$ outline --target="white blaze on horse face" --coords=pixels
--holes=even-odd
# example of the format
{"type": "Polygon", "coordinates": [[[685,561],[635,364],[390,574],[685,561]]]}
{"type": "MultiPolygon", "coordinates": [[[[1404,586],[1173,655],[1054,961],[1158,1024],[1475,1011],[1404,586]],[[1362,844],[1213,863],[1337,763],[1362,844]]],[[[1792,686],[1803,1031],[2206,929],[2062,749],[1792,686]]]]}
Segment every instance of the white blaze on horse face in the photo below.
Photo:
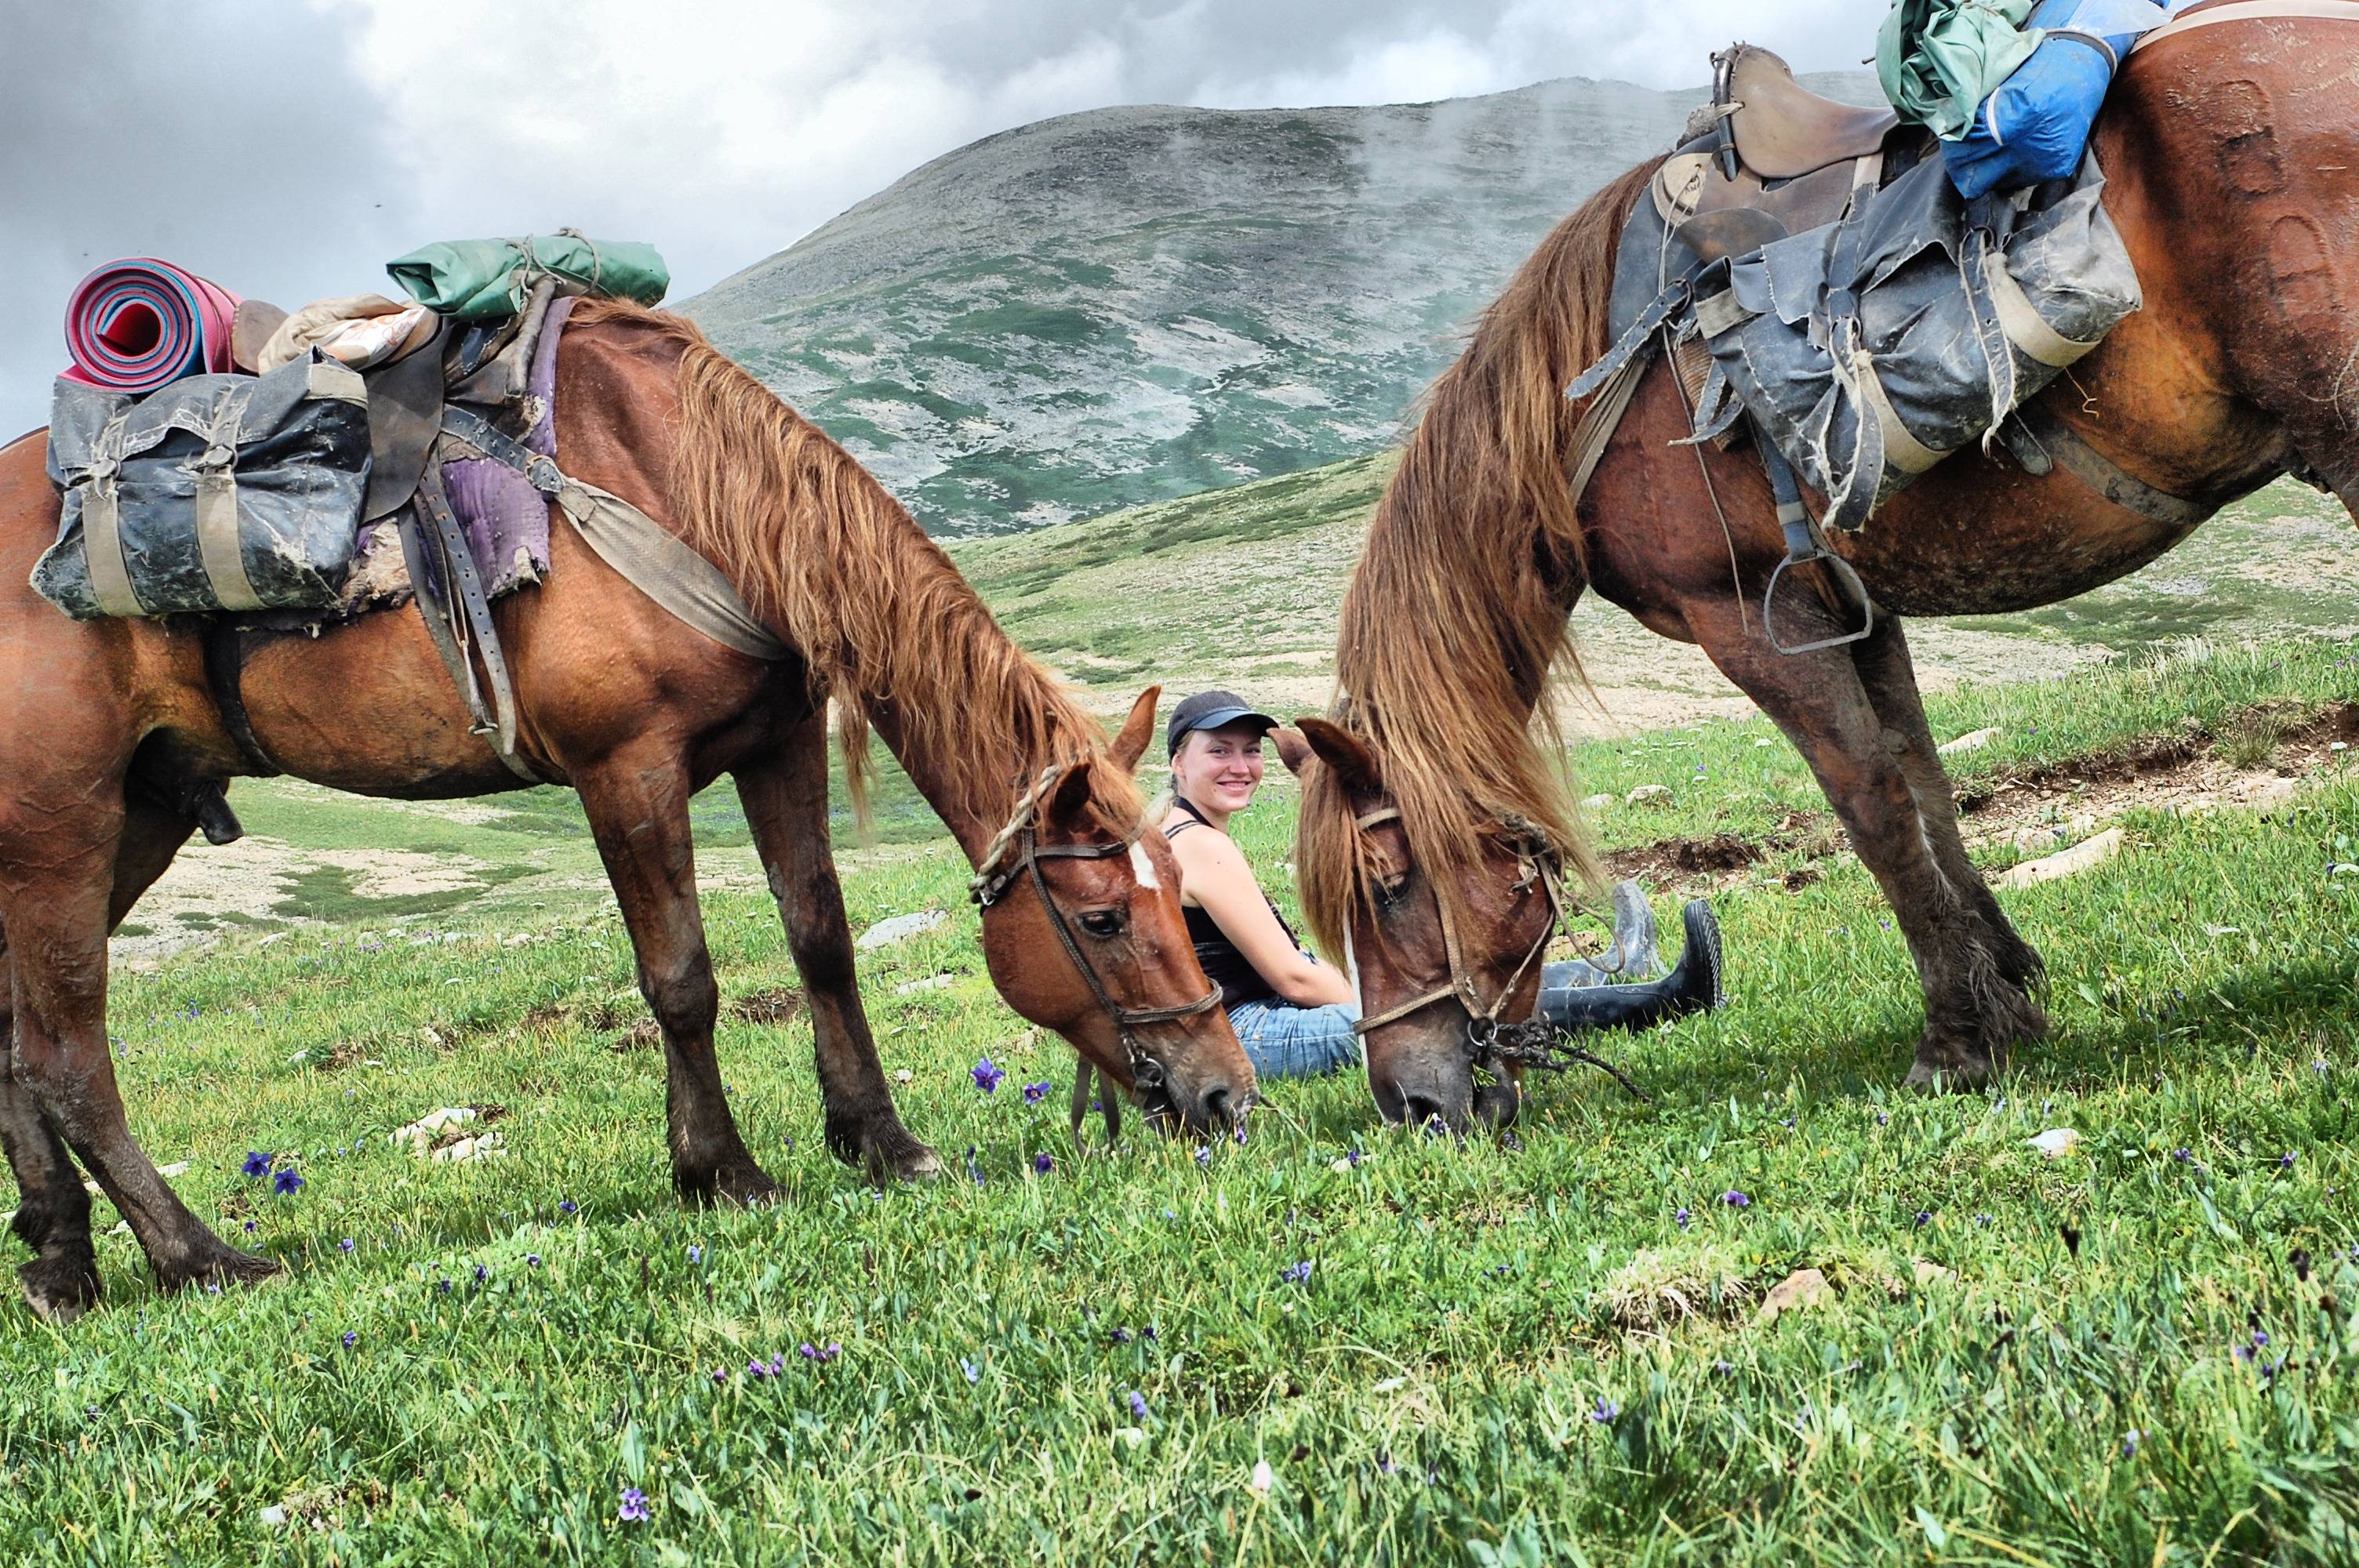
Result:
{"type": "Polygon", "coordinates": [[[1143,843],[1134,839],[1129,848],[1128,858],[1139,885],[1149,890],[1159,890],[1160,883],[1149,856],[1143,843]]]}

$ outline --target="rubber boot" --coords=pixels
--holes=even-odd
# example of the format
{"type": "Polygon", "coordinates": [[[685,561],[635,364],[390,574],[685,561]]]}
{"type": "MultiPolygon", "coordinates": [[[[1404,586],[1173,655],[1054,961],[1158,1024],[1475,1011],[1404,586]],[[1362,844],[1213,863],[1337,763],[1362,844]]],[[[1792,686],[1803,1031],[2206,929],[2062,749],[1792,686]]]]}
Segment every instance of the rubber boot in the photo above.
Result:
{"type": "Polygon", "coordinates": [[[1723,1003],[1721,940],[1717,922],[1708,903],[1690,900],[1681,911],[1687,943],[1680,962],[1658,981],[1561,989],[1543,989],[1535,1015],[1567,1033],[1603,1029],[1642,1029],[1696,1011],[1715,1009],[1723,1003]]]}

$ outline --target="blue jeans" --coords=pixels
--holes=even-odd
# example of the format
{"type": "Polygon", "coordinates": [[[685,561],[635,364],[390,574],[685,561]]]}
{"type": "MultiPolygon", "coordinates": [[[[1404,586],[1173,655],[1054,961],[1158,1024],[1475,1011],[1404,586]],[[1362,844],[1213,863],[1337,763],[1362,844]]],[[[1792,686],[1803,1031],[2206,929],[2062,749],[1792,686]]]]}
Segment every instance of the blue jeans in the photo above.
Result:
{"type": "MultiPolygon", "coordinates": [[[[1242,1002],[1227,1011],[1232,1025],[1259,1079],[1314,1076],[1360,1064],[1364,1060],[1360,1042],[1353,1027],[1361,1013],[1356,1002],[1302,1008],[1276,998],[1242,1002]]],[[[1538,1017],[1551,1018],[1551,995],[1615,982],[1616,978],[1585,960],[1577,958],[1545,965],[1536,1011],[1538,1017]]]]}
{"type": "Polygon", "coordinates": [[[1358,1065],[1363,1060],[1359,1039],[1353,1027],[1361,1011],[1354,1002],[1306,1008],[1295,1006],[1276,998],[1241,1002],[1227,1011],[1233,1027],[1259,1079],[1311,1076],[1358,1065]]]}

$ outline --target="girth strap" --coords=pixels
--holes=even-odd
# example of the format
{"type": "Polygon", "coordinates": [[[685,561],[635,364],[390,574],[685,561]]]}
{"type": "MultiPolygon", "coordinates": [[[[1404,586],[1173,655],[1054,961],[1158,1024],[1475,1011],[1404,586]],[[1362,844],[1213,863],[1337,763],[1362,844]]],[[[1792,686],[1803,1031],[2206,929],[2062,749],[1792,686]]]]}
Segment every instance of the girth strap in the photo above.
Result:
{"type": "MultiPolygon", "coordinates": [[[[202,637],[202,654],[207,680],[224,726],[255,777],[278,776],[282,772],[260,745],[242,695],[243,633],[234,622],[224,617],[214,617],[207,625],[202,637]]],[[[212,838],[216,844],[229,840],[212,838]]]]}
{"type": "Polygon", "coordinates": [[[2210,518],[2223,507],[2279,477],[2286,470],[2277,467],[2227,494],[2197,499],[2170,494],[2135,478],[2083,440],[2042,403],[2035,401],[2016,410],[2016,417],[2048,457],[2092,491],[2113,503],[2174,528],[2191,528],[2210,518]]]}

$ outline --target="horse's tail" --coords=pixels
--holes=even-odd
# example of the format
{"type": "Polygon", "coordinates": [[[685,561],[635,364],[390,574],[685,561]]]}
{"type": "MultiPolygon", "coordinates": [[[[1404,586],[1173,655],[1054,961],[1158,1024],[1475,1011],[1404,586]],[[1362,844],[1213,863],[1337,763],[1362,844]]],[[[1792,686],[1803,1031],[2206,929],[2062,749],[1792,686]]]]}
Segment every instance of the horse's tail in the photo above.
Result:
{"type": "MultiPolygon", "coordinates": [[[[1548,690],[1558,671],[1581,676],[1562,608],[1587,580],[1582,535],[1566,471],[1567,449],[1584,406],[1569,403],[1563,389],[1609,348],[1608,308],[1619,235],[1659,159],[1614,179],[1554,230],[1482,317],[1463,354],[1432,384],[1396,473],[1378,504],[1364,551],[1343,605],[1337,717],[1373,741],[1419,857],[1446,900],[1502,822],[1537,828],[1579,876],[1593,884],[1598,872],[1554,758],[1560,744],[1548,690]]],[[[1338,952],[1357,877],[1331,853],[1311,854],[1309,824],[1299,863],[1319,869],[1301,889],[1307,922],[1323,947],[1338,952]]],[[[1306,817],[1328,808],[1306,795],[1306,817]]]]}

